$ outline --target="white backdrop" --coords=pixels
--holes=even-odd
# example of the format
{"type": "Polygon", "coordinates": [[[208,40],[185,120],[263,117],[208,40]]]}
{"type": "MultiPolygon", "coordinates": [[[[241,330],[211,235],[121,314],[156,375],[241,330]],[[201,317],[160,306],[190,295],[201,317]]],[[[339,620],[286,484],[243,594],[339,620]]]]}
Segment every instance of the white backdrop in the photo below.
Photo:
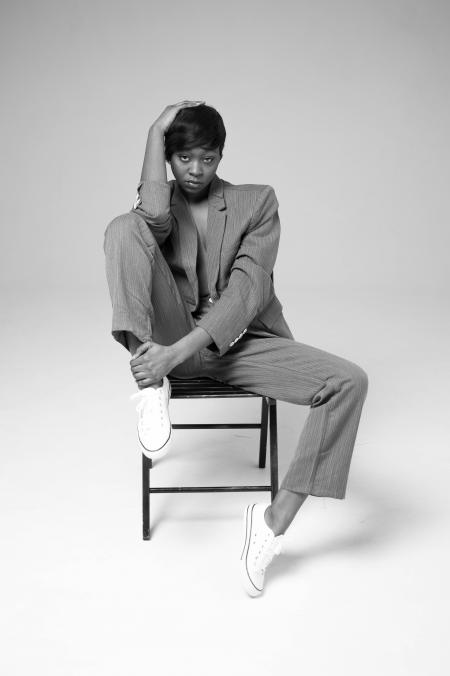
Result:
{"type": "Polygon", "coordinates": [[[91,2],[26,1],[1,2],[1,39],[2,105],[0,109],[2,210],[2,253],[1,278],[5,284],[24,282],[39,291],[39,284],[103,285],[102,235],[108,221],[131,208],[142,162],[148,127],[167,104],[187,98],[205,100],[221,112],[229,135],[218,174],[230,182],[271,183],[279,197],[282,235],[276,280],[280,295],[293,284],[302,292],[311,287],[444,290],[449,244],[449,205],[445,190],[449,176],[449,6],[446,2],[327,0],[291,2],[235,1],[158,2],[95,0],[91,2]]]}
{"type": "MultiPolygon", "coordinates": [[[[449,254],[449,120],[450,4],[436,0],[239,0],[171,0],[3,0],[0,4],[1,139],[0,296],[2,312],[0,363],[0,526],[2,551],[0,585],[1,672],[10,676],[140,676],[147,667],[159,675],[271,676],[301,669],[310,676],[442,676],[450,663],[447,632],[450,507],[448,484],[449,254]],[[184,99],[204,99],[222,114],[228,134],[218,175],[233,183],[272,184],[280,202],[281,240],[275,275],[276,290],[296,339],[356,362],[369,374],[369,389],[358,432],[345,501],[308,497],[287,533],[283,553],[272,566],[263,599],[244,599],[234,569],[240,554],[240,518],[249,494],[152,496],[152,542],[141,542],[140,450],[135,435],[135,411],[127,397],[137,389],[129,371],[129,354],[110,337],[110,301],[104,273],[103,234],[109,221],[132,207],[140,174],[148,128],[166,105],[184,99]]],[[[155,469],[154,484],[262,483],[253,430],[201,432],[175,435],[174,453],[155,469]]],[[[259,408],[215,400],[209,409],[191,402],[171,402],[172,422],[256,420],[259,408]]],[[[308,409],[278,401],[280,480],[292,458],[308,409]]]]}

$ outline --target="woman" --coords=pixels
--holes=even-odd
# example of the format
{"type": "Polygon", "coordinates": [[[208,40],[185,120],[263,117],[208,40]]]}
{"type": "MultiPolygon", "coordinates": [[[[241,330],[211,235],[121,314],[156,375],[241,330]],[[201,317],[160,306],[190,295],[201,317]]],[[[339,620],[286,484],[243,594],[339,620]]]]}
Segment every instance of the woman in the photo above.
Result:
{"type": "Polygon", "coordinates": [[[168,410],[170,395],[169,373],[186,378],[203,375],[273,398],[311,407],[285,478],[272,504],[257,503],[247,506],[244,517],[245,537],[241,559],[242,582],[250,596],[262,594],[266,567],[280,551],[283,535],[308,495],[344,498],[354,444],[368,385],[367,373],[354,363],[295,340],[283,316],[282,307],[274,291],[271,275],[278,250],[280,227],[277,198],[272,186],[252,184],[234,185],[216,175],[227,134],[220,114],[202,101],[184,101],[167,107],[150,127],[137,197],[131,212],[113,219],[105,233],[106,269],[113,307],[112,336],[131,352],[131,372],[137,384],[138,435],[145,454],[153,459],[168,451],[171,429],[168,410]],[[166,161],[170,164],[175,180],[167,180],[166,161]]]}

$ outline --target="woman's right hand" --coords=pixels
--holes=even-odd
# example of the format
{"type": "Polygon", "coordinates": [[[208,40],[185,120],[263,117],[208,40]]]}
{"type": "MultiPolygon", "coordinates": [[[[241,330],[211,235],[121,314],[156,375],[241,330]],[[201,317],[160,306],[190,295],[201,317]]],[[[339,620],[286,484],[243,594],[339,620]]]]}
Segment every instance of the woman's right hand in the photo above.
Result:
{"type": "Polygon", "coordinates": [[[179,110],[185,107],[192,107],[200,105],[205,103],[205,101],[190,101],[186,100],[181,102],[167,106],[161,114],[155,121],[151,127],[156,128],[165,133],[172,123],[176,116],[179,110]]]}

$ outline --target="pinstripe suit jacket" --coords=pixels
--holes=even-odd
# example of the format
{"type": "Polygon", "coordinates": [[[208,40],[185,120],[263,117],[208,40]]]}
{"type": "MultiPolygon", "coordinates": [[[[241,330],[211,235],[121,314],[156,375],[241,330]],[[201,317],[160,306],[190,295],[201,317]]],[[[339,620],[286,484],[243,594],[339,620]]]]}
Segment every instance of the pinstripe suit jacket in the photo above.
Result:
{"type": "MultiPolygon", "coordinates": [[[[211,184],[208,199],[208,214],[206,240],[207,260],[207,276],[210,293],[210,307],[197,323],[209,333],[213,341],[209,348],[223,355],[243,336],[247,329],[268,331],[276,335],[294,338],[282,314],[282,306],[274,291],[271,275],[278,251],[280,232],[277,197],[271,185],[248,184],[234,185],[220,178],[215,174],[211,184]]],[[[165,181],[144,181],[139,184],[137,197],[132,210],[143,218],[151,230],[172,272],[179,291],[192,312],[199,306],[199,291],[196,269],[198,238],[197,229],[186,200],[175,180],[165,181]]]]}

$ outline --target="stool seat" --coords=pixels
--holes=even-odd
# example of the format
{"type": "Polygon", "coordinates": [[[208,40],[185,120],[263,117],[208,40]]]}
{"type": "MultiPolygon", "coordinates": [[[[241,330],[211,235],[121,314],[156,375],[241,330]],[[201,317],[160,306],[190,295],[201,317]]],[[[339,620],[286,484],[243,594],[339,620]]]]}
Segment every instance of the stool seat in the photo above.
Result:
{"type": "Polygon", "coordinates": [[[239,387],[228,384],[206,377],[201,377],[189,379],[183,379],[174,377],[169,375],[168,378],[171,384],[171,398],[200,398],[233,397],[260,397],[261,395],[246,390],[239,387]]]}

